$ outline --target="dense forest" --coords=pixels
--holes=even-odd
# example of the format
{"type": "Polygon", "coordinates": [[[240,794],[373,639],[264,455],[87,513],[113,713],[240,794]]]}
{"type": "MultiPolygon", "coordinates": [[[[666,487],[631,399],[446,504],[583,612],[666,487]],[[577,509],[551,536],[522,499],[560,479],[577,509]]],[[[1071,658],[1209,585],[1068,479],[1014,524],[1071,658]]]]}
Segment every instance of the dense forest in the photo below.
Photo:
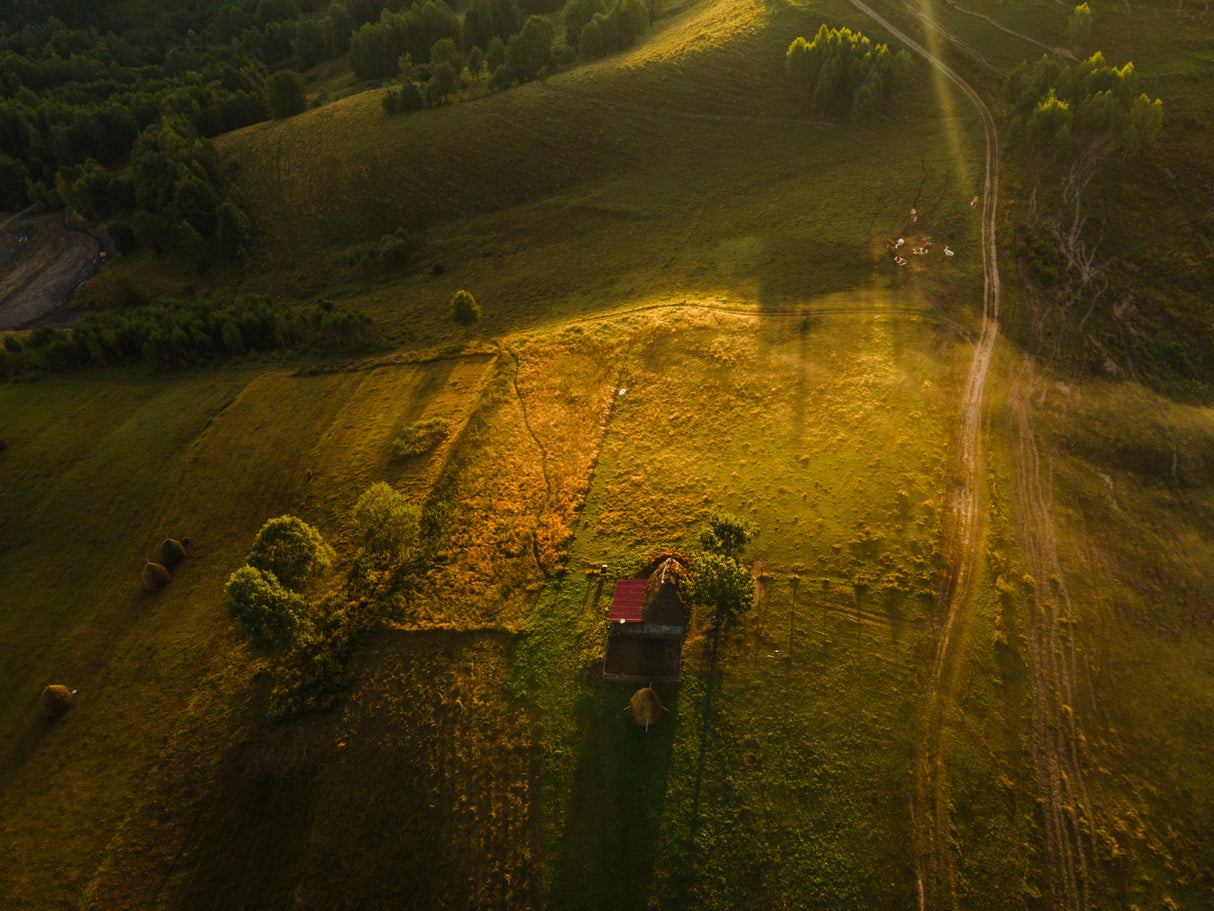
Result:
{"type": "Polygon", "coordinates": [[[552,0],[478,0],[460,18],[441,0],[418,0],[410,6],[398,0],[262,0],[185,2],[151,15],[137,16],[118,3],[80,4],[57,0],[13,0],[0,5],[0,210],[17,211],[35,203],[51,210],[70,205],[93,222],[106,222],[118,251],[180,249],[200,268],[221,257],[236,261],[247,253],[251,234],[234,171],[217,153],[210,138],[264,120],[295,115],[308,106],[299,73],[346,54],[356,78],[366,81],[397,80],[384,99],[389,114],[441,103],[487,69],[492,89],[503,89],[575,60],[579,38],[589,58],[632,45],[650,22],[643,0],[574,0],[565,47],[556,48],[554,27],[543,15],[555,8],[552,0]]]}

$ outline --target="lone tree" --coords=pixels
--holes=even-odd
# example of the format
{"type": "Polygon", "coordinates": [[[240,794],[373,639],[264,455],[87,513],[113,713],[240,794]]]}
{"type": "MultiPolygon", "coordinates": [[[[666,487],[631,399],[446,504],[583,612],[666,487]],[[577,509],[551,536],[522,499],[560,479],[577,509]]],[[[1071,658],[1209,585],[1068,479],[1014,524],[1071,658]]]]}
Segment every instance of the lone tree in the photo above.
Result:
{"type": "Polygon", "coordinates": [[[700,532],[699,541],[701,548],[705,551],[723,556],[736,561],[745,547],[757,534],[757,527],[752,523],[728,512],[717,511],[710,517],[707,526],[700,532]]]}
{"type": "Polygon", "coordinates": [[[314,527],[291,515],[284,515],[267,521],[256,537],[248,558],[248,565],[273,575],[278,582],[294,592],[302,592],[317,573],[330,565],[328,549],[319,533],[314,527]]]}
{"type": "Polygon", "coordinates": [[[466,335],[472,325],[478,321],[481,315],[481,308],[471,293],[464,290],[458,290],[453,297],[450,316],[457,323],[464,327],[466,335]]]}
{"type": "Polygon", "coordinates": [[[353,519],[361,534],[366,552],[376,559],[390,561],[398,559],[412,552],[418,545],[420,522],[420,511],[395,489],[385,482],[376,482],[363,493],[353,511],[353,519]]]}
{"type": "Polygon", "coordinates": [[[728,628],[736,624],[744,613],[754,606],[754,581],[750,573],[734,560],[719,553],[701,551],[691,555],[689,598],[694,603],[713,610],[714,627],[728,628]]]}

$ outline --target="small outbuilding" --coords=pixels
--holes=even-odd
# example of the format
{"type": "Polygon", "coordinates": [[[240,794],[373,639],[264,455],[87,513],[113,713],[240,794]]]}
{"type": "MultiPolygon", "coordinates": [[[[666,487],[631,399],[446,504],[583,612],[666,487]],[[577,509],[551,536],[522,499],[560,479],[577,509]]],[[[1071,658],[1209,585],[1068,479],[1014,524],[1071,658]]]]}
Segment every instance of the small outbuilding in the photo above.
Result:
{"type": "Polygon", "coordinates": [[[679,587],[686,574],[686,566],[675,554],[664,558],[647,579],[620,580],[616,584],[609,616],[609,626],[604,668],[604,679],[643,682],[679,682],[682,646],[688,613],[679,587]]]}

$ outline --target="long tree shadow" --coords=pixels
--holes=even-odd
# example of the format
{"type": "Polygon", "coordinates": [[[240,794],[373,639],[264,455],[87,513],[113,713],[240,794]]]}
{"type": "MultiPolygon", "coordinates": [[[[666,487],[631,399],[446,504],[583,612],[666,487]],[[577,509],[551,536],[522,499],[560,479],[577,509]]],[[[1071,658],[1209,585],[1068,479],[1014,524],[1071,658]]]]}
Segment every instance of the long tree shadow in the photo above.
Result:
{"type": "Polygon", "coordinates": [[[674,887],[675,894],[668,906],[676,908],[691,907],[696,888],[697,867],[696,863],[697,845],[702,821],[701,800],[708,754],[716,728],[713,712],[719,641],[719,628],[713,627],[710,645],[701,662],[700,678],[703,682],[703,693],[698,709],[699,740],[695,766],[695,777],[685,838],[681,849],[683,856],[677,871],[672,871],[671,883],[674,887]]]}
{"type": "Polygon", "coordinates": [[[578,762],[548,906],[563,909],[627,909],[648,907],[663,816],[669,771],[679,716],[679,695],[676,687],[657,688],[666,710],[662,722],[645,730],[630,723],[625,712],[637,684],[597,682],[576,707],[580,741],[578,762]]]}

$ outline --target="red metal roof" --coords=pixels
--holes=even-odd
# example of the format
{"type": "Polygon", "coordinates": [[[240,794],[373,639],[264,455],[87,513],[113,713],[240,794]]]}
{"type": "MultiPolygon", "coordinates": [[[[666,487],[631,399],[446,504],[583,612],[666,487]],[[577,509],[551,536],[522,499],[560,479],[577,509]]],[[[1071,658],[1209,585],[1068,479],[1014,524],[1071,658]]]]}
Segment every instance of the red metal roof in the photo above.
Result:
{"type": "Polygon", "coordinates": [[[642,619],[642,598],[647,582],[644,578],[640,580],[621,580],[616,582],[609,617],[611,623],[639,623],[642,619]]]}

